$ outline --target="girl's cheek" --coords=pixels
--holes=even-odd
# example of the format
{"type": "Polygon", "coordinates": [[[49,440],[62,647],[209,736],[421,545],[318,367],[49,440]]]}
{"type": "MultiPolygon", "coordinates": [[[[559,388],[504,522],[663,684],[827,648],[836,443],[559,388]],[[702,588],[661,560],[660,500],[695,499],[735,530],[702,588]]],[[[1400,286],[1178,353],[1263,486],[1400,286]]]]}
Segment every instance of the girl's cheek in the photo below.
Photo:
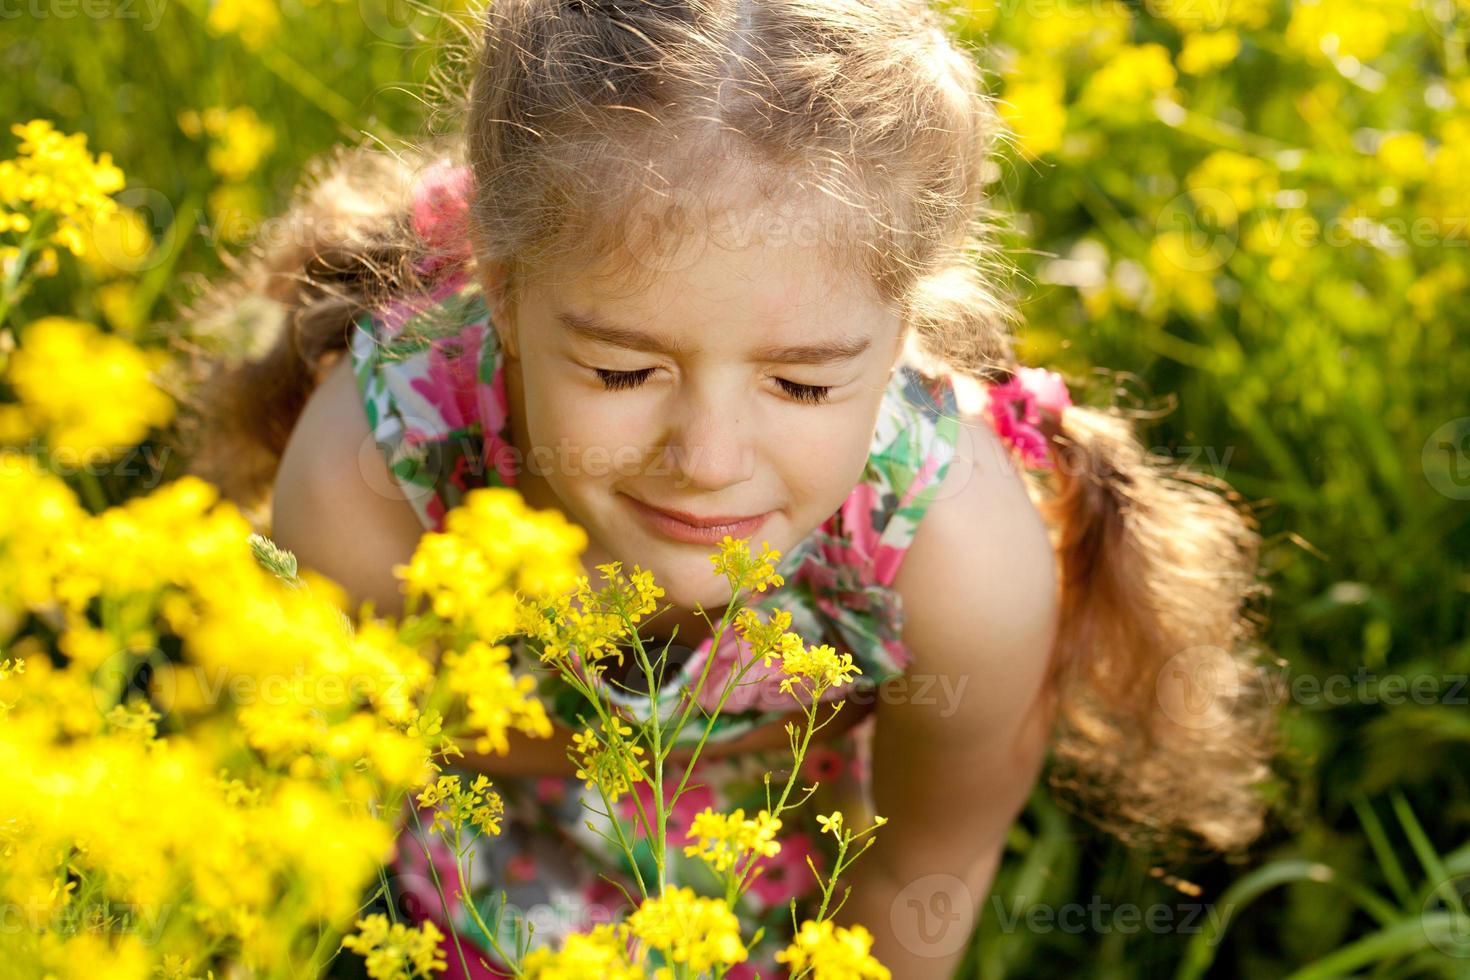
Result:
{"type": "Polygon", "coordinates": [[[647,418],[632,414],[600,411],[596,403],[566,406],[556,412],[544,435],[545,452],[556,461],[558,477],[569,480],[614,481],[652,474],[658,435],[648,427],[647,418]]]}

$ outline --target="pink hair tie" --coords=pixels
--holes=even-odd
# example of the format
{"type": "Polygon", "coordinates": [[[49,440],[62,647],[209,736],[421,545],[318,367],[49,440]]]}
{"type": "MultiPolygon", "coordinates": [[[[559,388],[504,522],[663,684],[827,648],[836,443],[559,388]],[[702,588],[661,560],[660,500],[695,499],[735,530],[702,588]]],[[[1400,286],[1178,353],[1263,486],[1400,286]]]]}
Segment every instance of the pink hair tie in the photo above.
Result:
{"type": "Polygon", "coordinates": [[[462,261],[470,257],[468,213],[473,176],[469,167],[439,161],[428,168],[421,176],[412,196],[411,212],[414,231],[427,247],[428,254],[416,268],[422,274],[428,274],[444,265],[462,261]]]}
{"type": "Polygon", "coordinates": [[[1050,457],[1048,438],[1039,426],[1042,420],[1042,409],[1047,410],[1059,419],[1072,402],[1065,382],[1057,372],[1039,368],[1020,367],[1007,382],[989,385],[988,413],[995,431],[1028,468],[1051,469],[1055,467],[1050,457]]]}

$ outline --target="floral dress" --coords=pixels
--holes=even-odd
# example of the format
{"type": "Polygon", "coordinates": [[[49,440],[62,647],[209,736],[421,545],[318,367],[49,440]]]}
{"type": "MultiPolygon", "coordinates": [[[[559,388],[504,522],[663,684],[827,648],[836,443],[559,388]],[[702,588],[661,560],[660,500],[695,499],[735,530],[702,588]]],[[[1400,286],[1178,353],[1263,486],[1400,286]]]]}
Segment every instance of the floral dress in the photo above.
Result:
{"type": "MultiPolygon", "coordinates": [[[[862,674],[823,697],[849,700],[845,712],[873,703],[877,683],[903,673],[910,658],[900,639],[904,613],[892,581],[954,454],[960,420],[952,384],[901,365],[885,391],[864,475],[837,512],[783,557],[777,569],[787,584],[750,598],[764,620],[775,609],[791,613],[791,630],[807,641],[850,653],[862,674]]],[[[506,392],[497,336],[477,279],[461,265],[413,300],[400,298],[358,319],[348,349],[372,433],[399,485],[429,530],[442,530],[445,515],[474,487],[515,485],[506,392]]],[[[577,778],[493,777],[506,808],[501,834],[477,839],[470,861],[471,898],[485,923],[493,923],[504,891],[501,946],[513,950],[531,926],[530,946],[558,947],[566,934],[622,918],[631,908],[615,880],[636,900],[639,893],[628,856],[600,835],[615,836],[599,793],[577,778]]],[[[867,746],[871,715],[837,739],[812,742],[789,800],[800,800],[803,786],[820,785],[804,806],[783,813],[779,855],[762,859],[763,870],[735,906],[744,938],[766,932],[730,977],[783,977],[787,970],[773,958],[793,935],[790,901],[797,901],[797,922],[815,913],[821,896],[806,859],[828,874],[835,858],[835,839],[820,833],[814,817],[840,808],[854,827],[867,827],[872,815],[867,746]]],[[[687,828],[701,809],[752,814],[766,806],[765,773],[770,772],[773,799],[785,784],[794,757],[786,748],[699,761],[671,815],[667,836],[667,881],[711,896],[724,894],[702,860],[683,853],[687,828]]],[[[459,933],[472,978],[511,975],[460,903],[446,917],[434,886],[435,873],[452,902],[458,899],[452,854],[438,836],[418,833],[432,821],[427,810],[415,821],[408,801],[390,874],[395,905],[413,922],[431,918],[442,931],[459,933]]],[[[733,738],[792,710],[797,701],[778,690],[779,666],[757,662],[716,715],[709,741],[733,738]]],[[[735,663],[751,659],[734,630],[727,630],[715,652],[711,636],[662,678],[657,710],[667,719],[712,656],[708,680],[695,699],[711,710],[735,663]]],[[[595,717],[580,694],[534,661],[512,637],[512,669],[531,675],[552,718],[581,731],[580,715],[595,717]]],[[[636,835],[632,795],[614,802],[646,880],[654,880],[650,841],[636,835]]],[[[602,685],[604,694],[637,718],[648,718],[650,697],[602,685]]],[[[704,725],[696,711],[677,744],[696,742],[704,725]]],[[[446,939],[449,978],[466,976],[454,946],[446,939]]],[[[678,766],[664,773],[669,792],[677,784],[678,766]]],[[[647,784],[637,785],[646,810],[652,803],[647,784]]]]}

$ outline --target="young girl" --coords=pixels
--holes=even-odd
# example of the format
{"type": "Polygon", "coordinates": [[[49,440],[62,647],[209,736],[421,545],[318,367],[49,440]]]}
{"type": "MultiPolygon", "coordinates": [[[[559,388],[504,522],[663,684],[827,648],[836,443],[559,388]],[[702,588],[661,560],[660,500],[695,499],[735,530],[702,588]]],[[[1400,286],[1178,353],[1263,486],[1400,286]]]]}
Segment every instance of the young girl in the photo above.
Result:
{"type": "MultiPolygon", "coordinates": [[[[926,4],[899,0],[496,0],[487,13],[460,137],[422,153],[340,152],[309,181],[279,235],[192,310],[194,317],[240,316],[264,296],[279,314],[261,356],[217,367],[202,388],[196,469],[253,512],[278,543],[386,613],[402,608],[393,568],[475,486],[513,486],[536,508],[559,508],[588,531],[587,573],[609,560],[650,570],[673,608],[648,624],[646,637],[673,640],[658,709],[672,711],[710,657],[715,692],[741,652],[732,631],[715,650],[704,616],[717,623],[730,594],[707,560],[725,534],[778,549],[786,585],[755,598],[759,611],[789,610],[794,632],[852,654],[863,675],[834,694],[847,702],[814,746],[800,781],[821,785],[736,911],[764,935],[736,976],[780,976],[773,954],[791,938],[789,899],[815,910],[808,859],[830,868],[834,844],[813,818],[840,808],[861,827],[884,815],[876,843],[843,878],[853,895],[836,918],[871,929],[874,955],[903,980],[950,976],[984,904],[1007,834],[1051,752],[1052,778],[1092,819],[1131,843],[1237,851],[1260,834],[1271,731],[1244,601],[1258,590],[1254,524],[1225,487],[1147,455],[1119,411],[1074,404],[1059,375],[1014,363],[985,187],[997,122],[974,65],[926,4]]],[[[507,892],[506,929],[535,923],[534,946],[620,915],[632,872],[587,823],[600,800],[573,775],[564,753],[579,707],[549,678],[542,685],[559,737],[516,740],[508,756],[470,756],[464,770],[489,772],[508,804],[504,833],[481,841],[472,863],[473,900],[489,922],[507,892]]],[[[802,715],[768,676],[729,700],[670,829],[671,881],[705,887],[681,837],[694,812],[764,806],[761,775],[790,765],[784,722],[802,715]]],[[[400,910],[459,932],[471,955],[449,954],[449,976],[499,976],[497,959],[461,907],[443,917],[423,849],[452,877],[445,848],[406,822],[394,871],[400,910]]],[[[609,695],[635,713],[649,709],[634,677],[609,678],[609,695]]]]}

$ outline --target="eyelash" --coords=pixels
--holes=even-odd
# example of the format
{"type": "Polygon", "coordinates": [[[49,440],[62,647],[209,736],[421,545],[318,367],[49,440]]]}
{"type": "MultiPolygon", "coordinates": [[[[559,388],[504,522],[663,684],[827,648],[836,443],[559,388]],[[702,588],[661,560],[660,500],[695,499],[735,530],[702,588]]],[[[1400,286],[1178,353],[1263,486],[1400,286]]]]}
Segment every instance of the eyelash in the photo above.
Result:
{"type": "MultiPolygon", "coordinates": [[[[646,368],[636,371],[615,371],[604,369],[593,369],[608,391],[636,388],[649,378],[655,369],[646,368]]],[[[781,379],[776,379],[778,383],[794,400],[807,404],[819,404],[826,401],[831,391],[831,386],[817,386],[800,384],[781,379]]]]}

